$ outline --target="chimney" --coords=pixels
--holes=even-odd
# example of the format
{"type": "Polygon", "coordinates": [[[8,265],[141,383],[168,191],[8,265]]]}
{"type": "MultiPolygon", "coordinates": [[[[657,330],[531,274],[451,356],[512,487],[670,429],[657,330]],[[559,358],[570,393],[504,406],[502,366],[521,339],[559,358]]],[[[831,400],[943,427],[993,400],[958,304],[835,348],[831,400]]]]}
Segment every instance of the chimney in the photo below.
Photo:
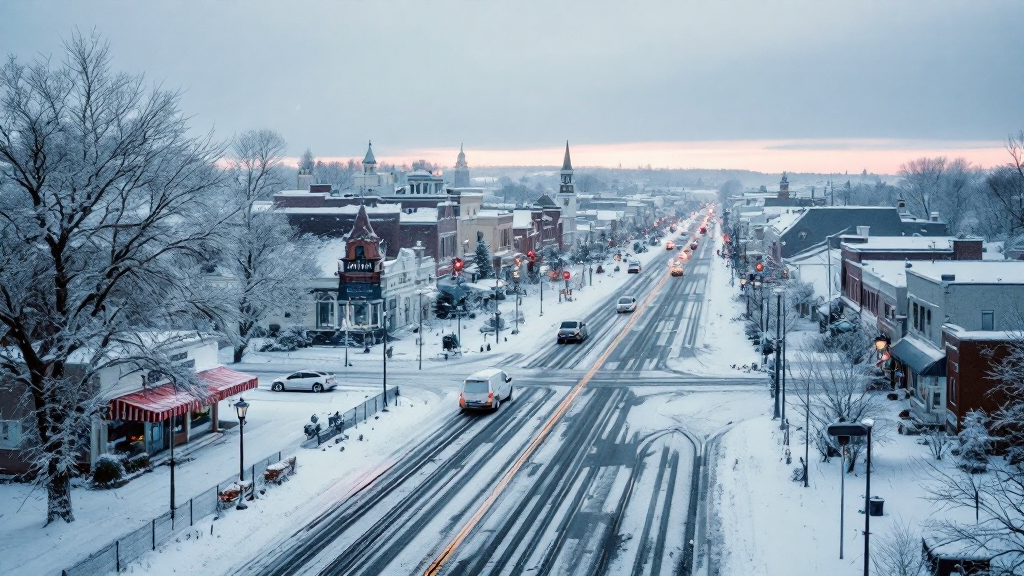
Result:
{"type": "Polygon", "coordinates": [[[309,190],[311,185],[313,184],[313,178],[312,174],[300,170],[298,175],[297,182],[297,190],[309,190]]]}
{"type": "Polygon", "coordinates": [[[903,215],[907,214],[906,203],[905,199],[899,196],[897,203],[897,208],[899,215],[903,215]]]}
{"type": "Polygon", "coordinates": [[[856,226],[857,235],[865,238],[869,237],[869,232],[870,226],[856,226]]]}
{"type": "Polygon", "coordinates": [[[939,212],[934,211],[930,213],[930,221],[933,222],[939,222],[939,212]]]}

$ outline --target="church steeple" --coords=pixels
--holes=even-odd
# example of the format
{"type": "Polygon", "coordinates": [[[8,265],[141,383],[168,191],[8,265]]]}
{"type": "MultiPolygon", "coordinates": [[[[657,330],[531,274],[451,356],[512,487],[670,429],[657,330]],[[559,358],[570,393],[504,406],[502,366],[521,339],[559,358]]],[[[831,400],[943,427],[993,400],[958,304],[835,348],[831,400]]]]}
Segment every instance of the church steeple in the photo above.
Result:
{"type": "Polygon", "coordinates": [[[460,142],[460,151],[457,157],[457,161],[454,168],[453,173],[454,179],[453,186],[457,188],[470,187],[469,169],[466,160],[463,146],[460,142]]]}
{"type": "Polygon", "coordinates": [[[372,149],[372,141],[369,141],[367,152],[362,162],[364,174],[372,174],[376,173],[377,162],[375,159],[372,149]]]}
{"type": "Polygon", "coordinates": [[[560,173],[560,183],[559,194],[574,194],[573,175],[573,170],[571,165],[569,145],[567,140],[563,164],[560,173]]]}
{"type": "Polygon", "coordinates": [[[468,167],[465,156],[463,145],[464,144],[460,143],[460,151],[457,157],[456,167],[468,167]]]}

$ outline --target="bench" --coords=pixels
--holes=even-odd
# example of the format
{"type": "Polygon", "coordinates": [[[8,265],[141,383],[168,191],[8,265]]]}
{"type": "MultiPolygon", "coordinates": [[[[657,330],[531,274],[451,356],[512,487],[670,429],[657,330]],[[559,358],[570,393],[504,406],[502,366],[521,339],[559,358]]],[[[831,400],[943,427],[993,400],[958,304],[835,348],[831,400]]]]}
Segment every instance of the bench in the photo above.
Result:
{"type": "Polygon", "coordinates": [[[295,472],[296,464],[296,457],[292,456],[274,464],[269,465],[264,472],[264,481],[279,484],[289,476],[295,472]]]}
{"type": "Polygon", "coordinates": [[[218,500],[222,507],[227,507],[235,502],[244,494],[247,499],[252,499],[253,495],[253,483],[250,481],[237,481],[230,484],[223,489],[218,491],[218,500]]]}

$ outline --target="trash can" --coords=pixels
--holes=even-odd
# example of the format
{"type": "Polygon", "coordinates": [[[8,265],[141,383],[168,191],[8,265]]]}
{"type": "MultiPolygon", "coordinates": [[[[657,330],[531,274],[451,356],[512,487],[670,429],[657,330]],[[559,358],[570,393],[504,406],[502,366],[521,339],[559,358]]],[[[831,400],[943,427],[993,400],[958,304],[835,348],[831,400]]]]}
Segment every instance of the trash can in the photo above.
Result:
{"type": "Polygon", "coordinates": [[[875,496],[870,498],[869,503],[869,514],[872,516],[883,516],[884,499],[880,497],[875,496]]]}

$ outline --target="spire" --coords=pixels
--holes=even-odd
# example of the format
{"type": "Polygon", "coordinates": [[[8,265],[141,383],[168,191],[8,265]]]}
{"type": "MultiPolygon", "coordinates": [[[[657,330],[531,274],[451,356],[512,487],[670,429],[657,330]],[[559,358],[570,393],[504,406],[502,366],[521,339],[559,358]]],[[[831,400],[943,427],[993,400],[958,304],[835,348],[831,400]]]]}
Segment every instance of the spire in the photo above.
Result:
{"type": "Polygon", "coordinates": [[[457,157],[456,167],[467,167],[465,155],[462,142],[460,145],[460,151],[457,157]]]}
{"type": "Polygon", "coordinates": [[[367,212],[364,205],[360,205],[354,222],[352,231],[344,238],[348,241],[355,240],[365,240],[373,242],[379,241],[380,238],[375,234],[370,224],[367,212]]]}
{"type": "Polygon", "coordinates": [[[572,170],[570,158],[569,144],[567,140],[564,158],[562,168],[562,170],[572,170]]]}
{"type": "Polygon", "coordinates": [[[377,164],[372,150],[372,141],[369,141],[368,145],[368,149],[366,154],[363,160],[363,165],[370,164],[377,164]]]}

